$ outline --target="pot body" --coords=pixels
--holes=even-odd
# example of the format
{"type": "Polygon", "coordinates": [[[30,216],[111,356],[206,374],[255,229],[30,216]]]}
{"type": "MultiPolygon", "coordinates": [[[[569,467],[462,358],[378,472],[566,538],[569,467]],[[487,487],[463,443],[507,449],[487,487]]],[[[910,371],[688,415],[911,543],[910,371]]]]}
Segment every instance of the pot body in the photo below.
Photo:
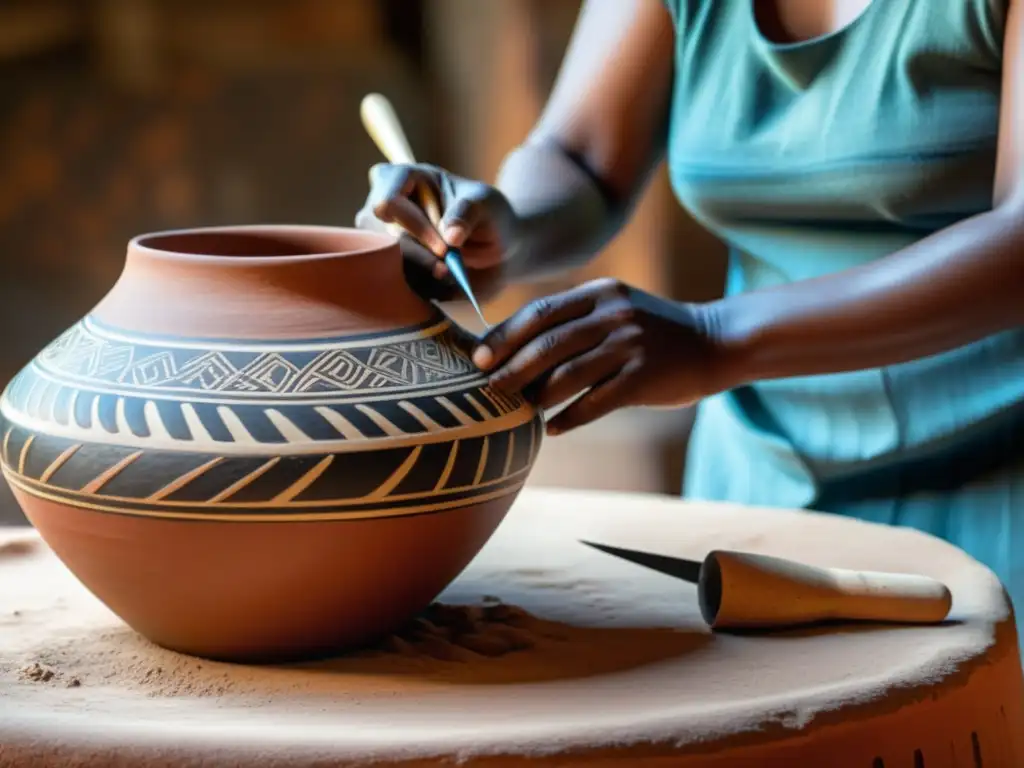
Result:
{"type": "Polygon", "coordinates": [[[304,227],[234,227],[159,234],[133,240],[121,279],[93,311],[41,352],[7,387],[0,402],[3,471],[25,513],[69,569],[131,627],[164,647],[210,658],[255,662],[329,654],[364,645],[388,634],[425,607],[468,564],[498,526],[528,476],[543,436],[542,416],[521,399],[493,392],[469,358],[468,338],[445,315],[410,292],[402,278],[401,257],[394,239],[354,230],[304,227]]]}

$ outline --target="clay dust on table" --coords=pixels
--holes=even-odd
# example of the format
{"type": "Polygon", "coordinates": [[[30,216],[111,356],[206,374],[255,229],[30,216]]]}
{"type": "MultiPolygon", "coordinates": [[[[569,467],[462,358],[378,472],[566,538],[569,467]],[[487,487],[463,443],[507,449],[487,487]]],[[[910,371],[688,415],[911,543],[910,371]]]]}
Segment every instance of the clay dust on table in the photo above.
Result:
{"type": "Polygon", "coordinates": [[[270,666],[244,666],[195,658],[157,647],[128,628],[117,628],[63,642],[38,644],[33,660],[19,667],[19,677],[24,681],[58,685],[111,686],[144,692],[154,696],[216,696],[269,692],[280,690],[330,693],[332,688],[360,688],[360,677],[403,675],[402,689],[416,682],[454,680],[473,672],[465,668],[489,660],[496,662],[506,656],[564,639],[557,626],[544,622],[513,606],[492,603],[473,606],[434,605],[405,629],[370,649],[324,661],[270,666]]]}
{"type": "Polygon", "coordinates": [[[104,689],[153,697],[246,697],[258,702],[279,694],[288,697],[383,697],[427,688],[542,682],[619,671],[676,655],[691,640],[673,631],[585,628],[542,619],[493,595],[480,595],[474,604],[434,604],[399,632],[370,649],[323,661],[265,666],[244,666],[195,658],[156,647],[126,626],[81,586],[37,538],[0,542],[0,683],[4,677],[21,685],[81,688],[82,692],[104,689]]]}
{"type": "Polygon", "coordinates": [[[478,605],[433,605],[399,632],[371,649],[325,661],[273,666],[242,666],[190,657],[155,646],[117,620],[72,578],[37,540],[26,539],[0,543],[0,580],[6,587],[0,593],[0,634],[4,652],[0,657],[0,671],[24,684],[61,687],[104,688],[133,691],[150,696],[229,696],[280,692],[335,695],[359,690],[360,695],[457,681],[545,676],[544,670],[523,669],[523,661],[511,657],[546,646],[561,645],[571,629],[539,619],[492,596],[482,596],[478,605]]]}

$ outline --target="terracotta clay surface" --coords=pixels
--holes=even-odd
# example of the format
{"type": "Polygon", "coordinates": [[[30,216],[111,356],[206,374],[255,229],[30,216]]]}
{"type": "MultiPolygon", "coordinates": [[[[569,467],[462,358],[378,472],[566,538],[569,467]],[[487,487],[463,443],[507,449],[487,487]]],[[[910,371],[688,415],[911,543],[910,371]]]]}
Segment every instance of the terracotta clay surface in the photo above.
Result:
{"type": "Polygon", "coordinates": [[[118,281],[91,313],[103,324],[144,334],[213,339],[310,339],[389,331],[430,321],[437,313],[405,285],[402,262],[395,238],[348,228],[277,225],[204,228],[142,235],[129,242],[124,268],[118,281]]]}
{"type": "Polygon", "coordinates": [[[373,652],[302,666],[243,667],[196,660],[154,647],[135,635],[76,583],[32,532],[6,529],[0,549],[0,764],[88,768],[215,766],[287,767],[380,765],[581,766],[679,767],[814,766],[865,768],[896,766],[1014,768],[1024,764],[1024,689],[1015,633],[1006,596],[991,572],[948,544],[910,530],[891,529],[829,516],[688,503],[656,497],[527,490],[478,557],[442,596],[442,604],[373,652]],[[935,627],[843,626],[759,634],[710,634],[700,617],[694,588],[579,545],[580,538],[698,559],[716,547],[776,555],[821,566],[916,573],[938,578],[951,588],[954,604],[949,622],[935,627]]]}
{"type": "Polygon", "coordinates": [[[0,465],[26,515],[56,554],[98,598],[133,628],[161,645],[203,657],[251,661],[304,658],[364,645],[384,637],[421,610],[466,566],[498,525],[525,481],[542,441],[543,419],[522,397],[496,393],[470,358],[469,338],[439,310],[415,295],[404,282],[402,257],[394,237],[350,229],[292,226],[204,228],[143,236],[130,242],[123,275],[95,309],[38,354],[9,384],[0,400],[0,465]]]}

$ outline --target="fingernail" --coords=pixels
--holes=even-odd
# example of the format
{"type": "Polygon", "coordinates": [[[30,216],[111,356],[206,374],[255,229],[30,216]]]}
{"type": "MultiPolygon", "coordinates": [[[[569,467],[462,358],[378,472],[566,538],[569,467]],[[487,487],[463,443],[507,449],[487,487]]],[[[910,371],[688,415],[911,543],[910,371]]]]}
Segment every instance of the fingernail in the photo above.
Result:
{"type": "Polygon", "coordinates": [[[472,359],[479,369],[488,369],[493,363],[494,355],[491,349],[484,345],[482,345],[477,347],[473,354],[472,359]]]}
{"type": "Polygon", "coordinates": [[[547,435],[552,436],[558,436],[562,430],[558,427],[551,424],[546,424],[546,431],[547,435]]]}
{"type": "Polygon", "coordinates": [[[463,226],[456,224],[450,224],[444,228],[442,235],[446,242],[450,244],[457,244],[459,243],[463,233],[463,226]]]}

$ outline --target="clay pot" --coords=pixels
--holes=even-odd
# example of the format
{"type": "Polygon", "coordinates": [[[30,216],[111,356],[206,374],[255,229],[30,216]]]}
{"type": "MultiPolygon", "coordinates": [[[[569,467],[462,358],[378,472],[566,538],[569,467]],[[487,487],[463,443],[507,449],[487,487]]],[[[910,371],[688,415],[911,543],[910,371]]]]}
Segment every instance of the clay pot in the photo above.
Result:
{"type": "Polygon", "coordinates": [[[500,523],[527,477],[541,442],[543,418],[522,399],[493,392],[469,358],[468,335],[406,287],[399,248],[389,236],[349,229],[270,226],[198,229],[141,236],[130,243],[122,277],[93,311],[42,351],[8,386],[1,401],[3,471],[31,522],[72,572],[130,626],[163,647],[211,658],[254,661],[321,655],[361,646],[393,631],[422,609],[468,564],[500,523]]]}

